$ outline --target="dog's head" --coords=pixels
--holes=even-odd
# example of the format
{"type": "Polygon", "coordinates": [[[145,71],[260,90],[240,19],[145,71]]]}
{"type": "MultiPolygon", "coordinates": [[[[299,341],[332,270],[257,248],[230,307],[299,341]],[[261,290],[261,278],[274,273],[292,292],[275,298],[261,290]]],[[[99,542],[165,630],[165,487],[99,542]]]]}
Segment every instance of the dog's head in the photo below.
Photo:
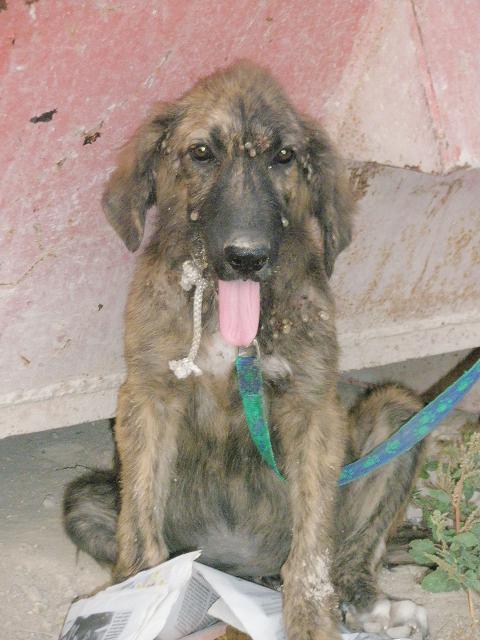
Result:
{"type": "Polygon", "coordinates": [[[248,279],[261,281],[269,277],[276,262],[284,234],[298,232],[314,220],[327,276],[331,275],[335,258],[350,240],[352,203],[349,190],[340,165],[325,134],[311,121],[298,114],[271,76],[263,70],[247,63],[238,63],[200,81],[176,103],[159,105],[151,117],[139,128],[120,154],[117,167],[106,186],[103,203],[108,219],[130,250],[135,251],[141,243],[147,209],[155,203],[168,215],[167,207],[161,204],[175,202],[177,206],[168,208],[182,216],[189,226],[197,229],[204,240],[210,264],[220,280],[248,279]]]}

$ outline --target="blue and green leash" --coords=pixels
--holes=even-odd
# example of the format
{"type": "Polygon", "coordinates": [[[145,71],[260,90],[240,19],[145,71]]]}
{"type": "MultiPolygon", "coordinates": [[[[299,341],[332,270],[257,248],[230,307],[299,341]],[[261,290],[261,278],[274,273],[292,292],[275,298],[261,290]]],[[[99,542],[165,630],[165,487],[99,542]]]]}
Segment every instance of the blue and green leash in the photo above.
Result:
{"type": "Polygon", "coordinates": [[[236,367],[240,394],[248,427],[253,441],[265,463],[272,468],[278,477],[284,479],[276,464],[265,410],[263,392],[263,381],[259,359],[256,352],[249,349],[240,352],[236,359],[236,367]]]}
{"type": "MultiPolygon", "coordinates": [[[[338,482],[341,487],[369,474],[388,463],[398,456],[408,451],[433,431],[438,424],[447,416],[480,378],[480,358],[473,366],[462,374],[456,381],[405,423],[388,439],[375,448],[365,456],[354,462],[343,467],[338,482]]],[[[263,381],[259,358],[255,349],[247,349],[240,352],[236,359],[236,367],[240,394],[249,430],[253,441],[263,460],[275,473],[279,478],[284,479],[276,463],[271,442],[263,395],[263,381]]]]}

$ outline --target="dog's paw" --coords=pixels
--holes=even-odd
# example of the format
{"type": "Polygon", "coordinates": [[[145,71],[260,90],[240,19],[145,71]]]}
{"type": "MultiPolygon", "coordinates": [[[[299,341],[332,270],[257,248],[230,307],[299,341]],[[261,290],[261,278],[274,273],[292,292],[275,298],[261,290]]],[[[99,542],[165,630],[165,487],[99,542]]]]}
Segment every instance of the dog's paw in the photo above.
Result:
{"type": "Polygon", "coordinates": [[[377,600],[371,609],[367,611],[359,612],[352,606],[348,606],[346,612],[346,620],[347,626],[359,627],[365,632],[379,635],[380,637],[396,639],[413,638],[429,639],[429,633],[427,613],[425,608],[409,600],[391,600],[387,598],[382,598],[377,600]]]}

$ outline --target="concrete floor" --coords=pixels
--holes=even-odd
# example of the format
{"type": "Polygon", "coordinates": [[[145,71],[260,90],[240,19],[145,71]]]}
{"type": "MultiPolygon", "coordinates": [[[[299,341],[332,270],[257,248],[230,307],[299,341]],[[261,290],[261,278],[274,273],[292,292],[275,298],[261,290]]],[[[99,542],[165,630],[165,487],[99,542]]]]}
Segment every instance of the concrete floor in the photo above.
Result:
{"type": "MultiPolygon", "coordinates": [[[[90,467],[109,467],[112,455],[112,442],[107,422],[98,422],[59,430],[8,438],[0,440],[0,616],[2,623],[0,638],[7,640],[54,640],[58,638],[63,619],[72,599],[81,594],[87,594],[108,580],[108,573],[83,553],[78,554],[63,532],[61,518],[61,499],[66,483],[90,467]]],[[[415,582],[418,577],[418,567],[401,567],[393,571],[383,571],[382,586],[389,593],[405,598],[411,598],[428,607],[434,640],[469,640],[473,637],[467,626],[467,612],[463,594],[425,594],[415,582]]],[[[457,416],[450,421],[450,427],[454,429],[462,422],[464,416],[457,416]]]]}
{"type": "Polygon", "coordinates": [[[62,494],[66,483],[83,472],[86,467],[109,466],[112,455],[112,443],[107,421],[59,430],[2,439],[0,443],[0,616],[2,623],[0,638],[7,640],[46,640],[58,638],[63,619],[72,599],[80,594],[86,594],[108,580],[108,573],[83,553],[77,556],[76,549],[63,532],[61,517],[62,494]]]}

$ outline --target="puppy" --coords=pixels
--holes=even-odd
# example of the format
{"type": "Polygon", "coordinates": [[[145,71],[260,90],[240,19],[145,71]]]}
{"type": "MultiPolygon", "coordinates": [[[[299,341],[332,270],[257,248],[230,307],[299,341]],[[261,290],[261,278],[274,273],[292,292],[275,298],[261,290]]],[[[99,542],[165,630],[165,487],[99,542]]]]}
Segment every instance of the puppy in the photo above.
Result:
{"type": "Polygon", "coordinates": [[[324,132],[312,121],[298,113],[269,74],[250,64],[240,63],[203,79],[175,103],[158,105],[119,154],[118,163],[106,187],[103,204],[108,219],[130,251],[137,251],[143,238],[146,212],[155,204],[158,216],[155,234],[139,259],[129,294],[125,320],[125,356],[128,374],[119,394],[115,436],[118,463],[113,471],[93,472],[69,485],[65,499],[65,527],[76,544],[102,562],[111,563],[116,581],[166,560],[170,555],[201,548],[201,561],[233,574],[254,579],[282,576],[285,624],[289,640],[338,640],[338,603],[364,620],[377,598],[375,573],[391,528],[410,491],[418,464],[418,448],[371,476],[340,491],[336,483],[343,464],[365,453],[396,430],[421,404],[410,392],[394,386],[379,388],[362,400],[347,417],[337,401],[337,347],[334,306],[329,281],[337,255],[350,242],[353,202],[342,167],[324,132]],[[235,356],[256,337],[264,379],[264,397],[275,458],[285,480],[278,477],[262,460],[249,435],[235,371],[235,356]],[[194,333],[192,293],[181,288],[182,266],[191,260],[205,284],[201,314],[203,332],[195,364],[203,374],[177,379],[168,364],[186,355],[194,333]]]}

